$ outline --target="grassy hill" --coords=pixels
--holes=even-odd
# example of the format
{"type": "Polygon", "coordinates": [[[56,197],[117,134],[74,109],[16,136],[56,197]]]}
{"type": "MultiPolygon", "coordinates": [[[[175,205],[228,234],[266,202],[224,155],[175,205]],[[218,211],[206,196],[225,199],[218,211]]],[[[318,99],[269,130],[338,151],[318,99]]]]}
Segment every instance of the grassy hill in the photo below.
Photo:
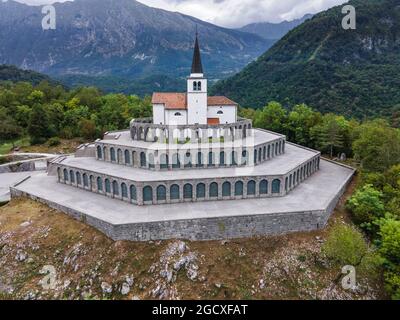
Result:
{"type": "Polygon", "coordinates": [[[343,15],[341,11],[342,6],[335,7],[325,12],[318,14],[290,32],[262,56],[239,73],[234,76],[216,84],[212,91],[219,94],[225,94],[242,105],[256,108],[264,106],[268,101],[275,100],[288,106],[298,103],[306,103],[323,112],[333,112],[360,117],[379,115],[390,115],[400,109],[400,21],[400,4],[394,0],[353,0],[348,3],[355,6],[357,14],[357,30],[344,30],[341,25],[343,15]]]}

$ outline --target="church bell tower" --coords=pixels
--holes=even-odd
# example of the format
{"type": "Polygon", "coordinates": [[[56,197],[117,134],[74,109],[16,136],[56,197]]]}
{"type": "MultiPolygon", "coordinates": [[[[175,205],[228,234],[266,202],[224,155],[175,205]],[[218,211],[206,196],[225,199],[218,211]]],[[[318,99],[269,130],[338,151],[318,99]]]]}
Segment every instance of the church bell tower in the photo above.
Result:
{"type": "Polygon", "coordinates": [[[188,124],[207,124],[207,80],[204,76],[202,64],[199,44],[197,30],[196,34],[191,73],[187,80],[187,98],[188,120],[188,124]]]}

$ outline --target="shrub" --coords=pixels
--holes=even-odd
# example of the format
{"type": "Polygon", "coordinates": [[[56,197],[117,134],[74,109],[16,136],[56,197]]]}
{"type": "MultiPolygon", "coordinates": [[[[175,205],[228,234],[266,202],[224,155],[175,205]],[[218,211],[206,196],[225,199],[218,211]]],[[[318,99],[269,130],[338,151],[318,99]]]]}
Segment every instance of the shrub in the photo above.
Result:
{"type": "Polygon", "coordinates": [[[368,247],[362,235],[359,231],[352,227],[345,225],[338,225],[333,227],[329,235],[327,240],[324,244],[322,248],[322,252],[330,259],[335,262],[342,265],[351,265],[355,266],[360,264],[363,258],[368,252],[368,247]]]}
{"type": "Polygon", "coordinates": [[[48,146],[57,146],[61,144],[61,142],[59,138],[57,137],[54,137],[50,138],[47,142],[48,146]]]}
{"type": "Polygon", "coordinates": [[[371,227],[373,221],[383,216],[385,210],[383,201],[381,200],[382,196],[381,192],[373,188],[373,185],[368,184],[363,187],[355,192],[353,196],[347,201],[346,207],[353,213],[356,223],[359,223],[363,227],[369,230],[371,227]]]}

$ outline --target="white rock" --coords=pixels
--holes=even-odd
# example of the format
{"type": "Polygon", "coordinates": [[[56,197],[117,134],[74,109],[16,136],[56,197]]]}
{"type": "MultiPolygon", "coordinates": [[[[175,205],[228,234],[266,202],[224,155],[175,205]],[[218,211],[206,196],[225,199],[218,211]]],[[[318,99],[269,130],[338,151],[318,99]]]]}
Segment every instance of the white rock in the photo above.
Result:
{"type": "Polygon", "coordinates": [[[130,291],[130,287],[128,283],[124,283],[122,284],[121,293],[123,295],[127,295],[130,291]]]}
{"type": "Polygon", "coordinates": [[[32,222],[30,221],[26,221],[20,224],[21,227],[25,227],[29,226],[32,222]]]}
{"type": "Polygon", "coordinates": [[[15,258],[17,261],[21,261],[21,262],[25,260],[27,258],[27,254],[24,252],[20,250],[18,250],[18,251],[15,258]]]}
{"type": "Polygon", "coordinates": [[[106,282],[102,282],[101,285],[101,289],[102,287],[103,294],[108,294],[112,293],[112,286],[110,285],[106,282]]]}

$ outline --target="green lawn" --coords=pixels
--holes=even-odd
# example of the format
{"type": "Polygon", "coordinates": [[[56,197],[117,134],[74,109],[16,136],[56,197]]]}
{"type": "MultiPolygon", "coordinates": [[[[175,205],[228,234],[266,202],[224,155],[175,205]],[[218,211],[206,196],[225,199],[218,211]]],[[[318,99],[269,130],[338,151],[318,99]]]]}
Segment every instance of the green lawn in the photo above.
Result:
{"type": "MultiPolygon", "coordinates": [[[[12,140],[10,141],[0,141],[0,155],[7,154],[10,152],[13,147],[12,140]]],[[[22,138],[14,140],[14,145],[17,146],[21,147],[25,147],[30,145],[29,138],[27,137],[23,137],[25,138],[22,138]]]]}

